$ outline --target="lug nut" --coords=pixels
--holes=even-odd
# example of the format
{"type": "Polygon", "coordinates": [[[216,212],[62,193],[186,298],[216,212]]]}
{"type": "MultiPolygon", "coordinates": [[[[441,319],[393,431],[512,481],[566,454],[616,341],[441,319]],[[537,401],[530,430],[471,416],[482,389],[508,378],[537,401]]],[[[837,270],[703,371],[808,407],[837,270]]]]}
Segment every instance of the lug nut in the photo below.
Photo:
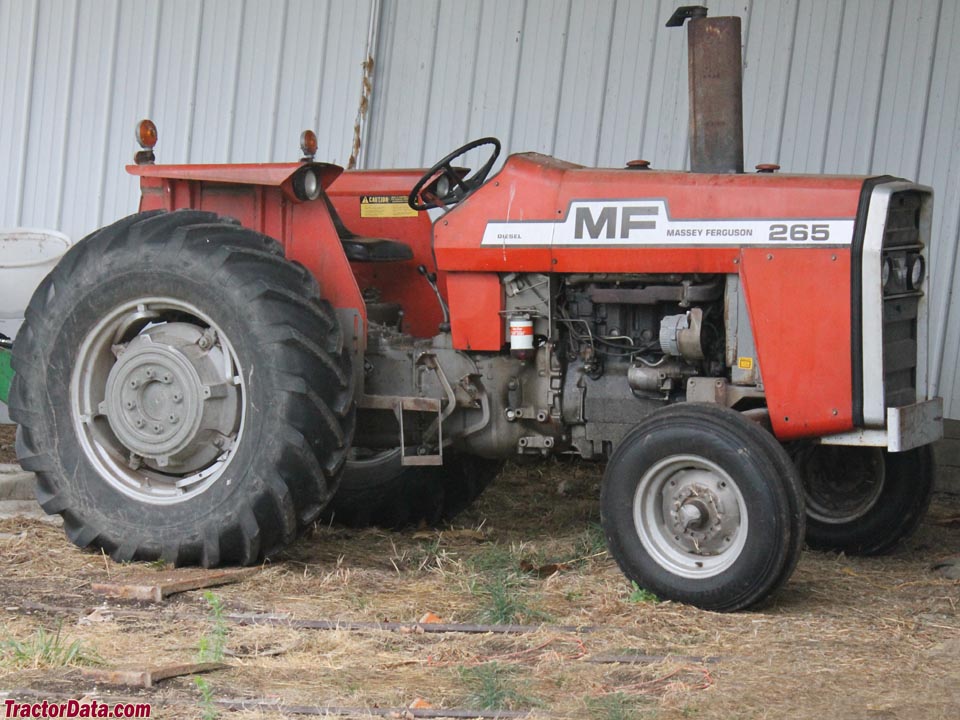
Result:
{"type": "Polygon", "coordinates": [[[128,400],[124,402],[126,409],[130,410],[134,409],[136,407],[136,403],[132,400],[128,400]]]}
{"type": "Polygon", "coordinates": [[[144,422],[142,419],[138,418],[134,420],[134,424],[137,428],[141,428],[144,426],[144,422]]]}
{"type": "Polygon", "coordinates": [[[151,379],[155,376],[155,372],[152,368],[148,368],[145,372],[146,377],[151,379]]]}
{"type": "Polygon", "coordinates": [[[174,403],[180,403],[182,400],[182,394],[180,393],[175,393],[172,395],[172,399],[174,403]]]}
{"type": "Polygon", "coordinates": [[[175,424],[179,422],[179,418],[175,415],[172,414],[168,416],[168,420],[172,423],[175,424]]]}
{"type": "Polygon", "coordinates": [[[130,387],[134,389],[138,388],[140,383],[137,379],[131,379],[129,383],[130,387]]]}
{"type": "Polygon", "coordinates": [[[163,429],[162,425],[158,423],[153,426],[154,431],[158,434],[162,433],[163,429]]]}
{"type": "Polygon", "coordinates": [[[163,383],[169,384],[171,381],[171,376],[169,373],[165,373],[162,377],[161,379],[163,383]]]}

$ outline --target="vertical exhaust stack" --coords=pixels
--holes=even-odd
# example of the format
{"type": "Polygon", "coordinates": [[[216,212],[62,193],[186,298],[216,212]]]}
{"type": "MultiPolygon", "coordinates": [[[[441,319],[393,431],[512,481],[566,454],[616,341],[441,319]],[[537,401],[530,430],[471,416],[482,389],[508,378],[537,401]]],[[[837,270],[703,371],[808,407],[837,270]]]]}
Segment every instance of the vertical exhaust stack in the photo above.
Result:
{"type": "Polygon", "coordinates": [[[741,22],[739,17],[707,18],[707,8],[700,6],[685,6],[677,9],[667,23],[667,27],[680,27],[688,19],[689,90],[690,118],[690,151],[691,171],[699,173],[743,173],[743,120],[742,97],[741,22]]]}

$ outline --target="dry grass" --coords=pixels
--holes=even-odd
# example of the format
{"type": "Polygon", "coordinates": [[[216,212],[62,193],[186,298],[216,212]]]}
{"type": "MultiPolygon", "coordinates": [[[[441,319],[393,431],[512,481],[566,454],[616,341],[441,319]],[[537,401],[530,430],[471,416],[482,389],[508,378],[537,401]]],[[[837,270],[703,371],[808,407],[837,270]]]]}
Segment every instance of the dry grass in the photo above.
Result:
{"type": "Polygon", "coordinates": [[[15,444],[16,426],[4,424],[0,424],[0,464],[16,463],[15,444]]]}
{"type": "MultiPolygon", "coordinates": [[[[397,533],[320,527],[249,581],[215,590],[228,611],[284,612],[298,618],[415,622],[429,611],[448,622],[511,621],[547,623],[539,632],[517,636],[296,630],[291,628],[229,625],[226,641],[229,669],[206,676],[214,697],[266,697],[302,705],[405,707],[419,696],[437,707],[497,706],[533,710],[533,717],[616,718],[954,718],[960,715],[960,583],[943,579],[928,569],[934,560],[960,552],[960,528],[928,522],[902,552],[882,559],[858,559],[806,552],[792,580],[764,609],[722,616],[671,603],[642,602],[603,550],[596,528],[600,469],[583,463],[554,463],[544,466],[511,467],[452,530],[397,533]],[[638,665],[595,664],[589,659],[608,653],[660,655],[666,660],[638,665]],[[595,631],[576,634],[551,630],[554,625],[596,626],[595,631]],[[715,664],[682,658],[719,656],[715,664]]],[[[26,601],[72,606],[63,628],[110,664],[194,660],[200,640],[216,626],[201,592],[178,595],[150,614],[77,625],[78,619],[101,601],[89,592],[90,582],[144,572],[143,566],[120,566],[70,546],[59,530],[35,522],[0,522],[0,600],[0,608],[14,608],[26,601]]],[[[78,695],[93,689],[69,669],[28,670],[0,666],[0,689],[27,688],[60,695],[78,695]]],[[[199,717],[199,707],[182,704],[183,697],[199,699],[199,690],[188,677],[163,683],[148,696],[155,702],[179,700],[180,706],[165,708],[162,717],[199,717]]],[[[24,639],[57,620],[48,614],[7,609],[0,616],[0,624],[11,638],[24,639]]],[[[957,498],[939,497],[931,511],[942,516],[960,511],[957,498]]],[[[220,714],[234,718],[279,716],[265,711],[220,714]]]]}

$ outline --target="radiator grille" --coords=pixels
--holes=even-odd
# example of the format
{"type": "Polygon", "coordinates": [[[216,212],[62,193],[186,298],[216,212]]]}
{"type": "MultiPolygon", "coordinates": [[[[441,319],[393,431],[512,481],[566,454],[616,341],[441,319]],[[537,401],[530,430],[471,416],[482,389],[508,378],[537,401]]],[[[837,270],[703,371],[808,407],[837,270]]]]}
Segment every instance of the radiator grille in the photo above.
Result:
{"type": "Polygon", "coordinates": [[[883,358],[885,401],[887,408],[915,403],[917,399],[918,314],[923,283],[911,284],[911,273],[914,263],[925,263],[920,225],[923,196],[920,192],[906,191],[891,195],[884,232],[882,258],[885,267],[884,274],[887,278],[884,288],[883,315],[883,358]]]}

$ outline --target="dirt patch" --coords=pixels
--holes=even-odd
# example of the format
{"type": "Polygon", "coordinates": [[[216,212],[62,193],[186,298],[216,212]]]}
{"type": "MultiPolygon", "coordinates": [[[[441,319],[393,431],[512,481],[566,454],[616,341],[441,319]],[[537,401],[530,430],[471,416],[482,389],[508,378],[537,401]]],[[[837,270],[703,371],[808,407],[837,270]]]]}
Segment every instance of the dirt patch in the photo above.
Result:
{"type": "Polygon", "coordinates": [[[806,552],[790,582],[763,609],[726,616],[653,599],[629,586],[605,551],[596,513],[601,468],[582,463],[552,463],[545,466],[509,467],[474,507],[445,532],[423,530],[400,533],[320,527],[249,580],[213,590],[225,609],[217,611],[202,592],[183,593],[161,604],[111,603],[87,622],[80,621],[103,602],[89,590],[92,583],[142,575],[150,565],[117,565],[99,555],[74,549],[58,530],[37,522],[9,520],[0,524],[0,645],[0,690],[28,691],[46,696],[131,695],[130,691],[93,686],[72,667],[47,667],[13,659],[9,642],[27,643],[41,628],[54,632],[109,665],[193,661],[200,646],[224,637],[230,669],[207,674],[207,702],[191,677],[169,680],[137,696],[164,706],[159,716],[193,718],[208,710],[226,717],[281,717],[268,707],[234,713],[210,704],[224,698],[265,699],[290,706],[407,707],[419,696],[437,708],[479,708],[485,705],[532,712],[531,717],[590,718],[948,718],[960,714],[960,583],[931,571],[932,563],[960,553],[960,527],[948,520],[960,514],[960,498],[939,495],[918,534],[893,556],[866,559],[806,552]],[[236,624],[226,614],[283,613],[290,618],[414,624],[428,612],[449,623],[509,622],[541,625],[532,633],[467,635],[375,630],[320,630],[236,624]],[[632,663],[602,663],[595,660],[624,655],[646,657],[632,663]],[[560,625],[585,627],[581,632],[555,629],[560,625]]]}
{"type": "Polygon", "coordinates": [[[16,426],[10,425],[0,424],[0,464],[8,464],[16,462],[15,444],[16,426]]]}

